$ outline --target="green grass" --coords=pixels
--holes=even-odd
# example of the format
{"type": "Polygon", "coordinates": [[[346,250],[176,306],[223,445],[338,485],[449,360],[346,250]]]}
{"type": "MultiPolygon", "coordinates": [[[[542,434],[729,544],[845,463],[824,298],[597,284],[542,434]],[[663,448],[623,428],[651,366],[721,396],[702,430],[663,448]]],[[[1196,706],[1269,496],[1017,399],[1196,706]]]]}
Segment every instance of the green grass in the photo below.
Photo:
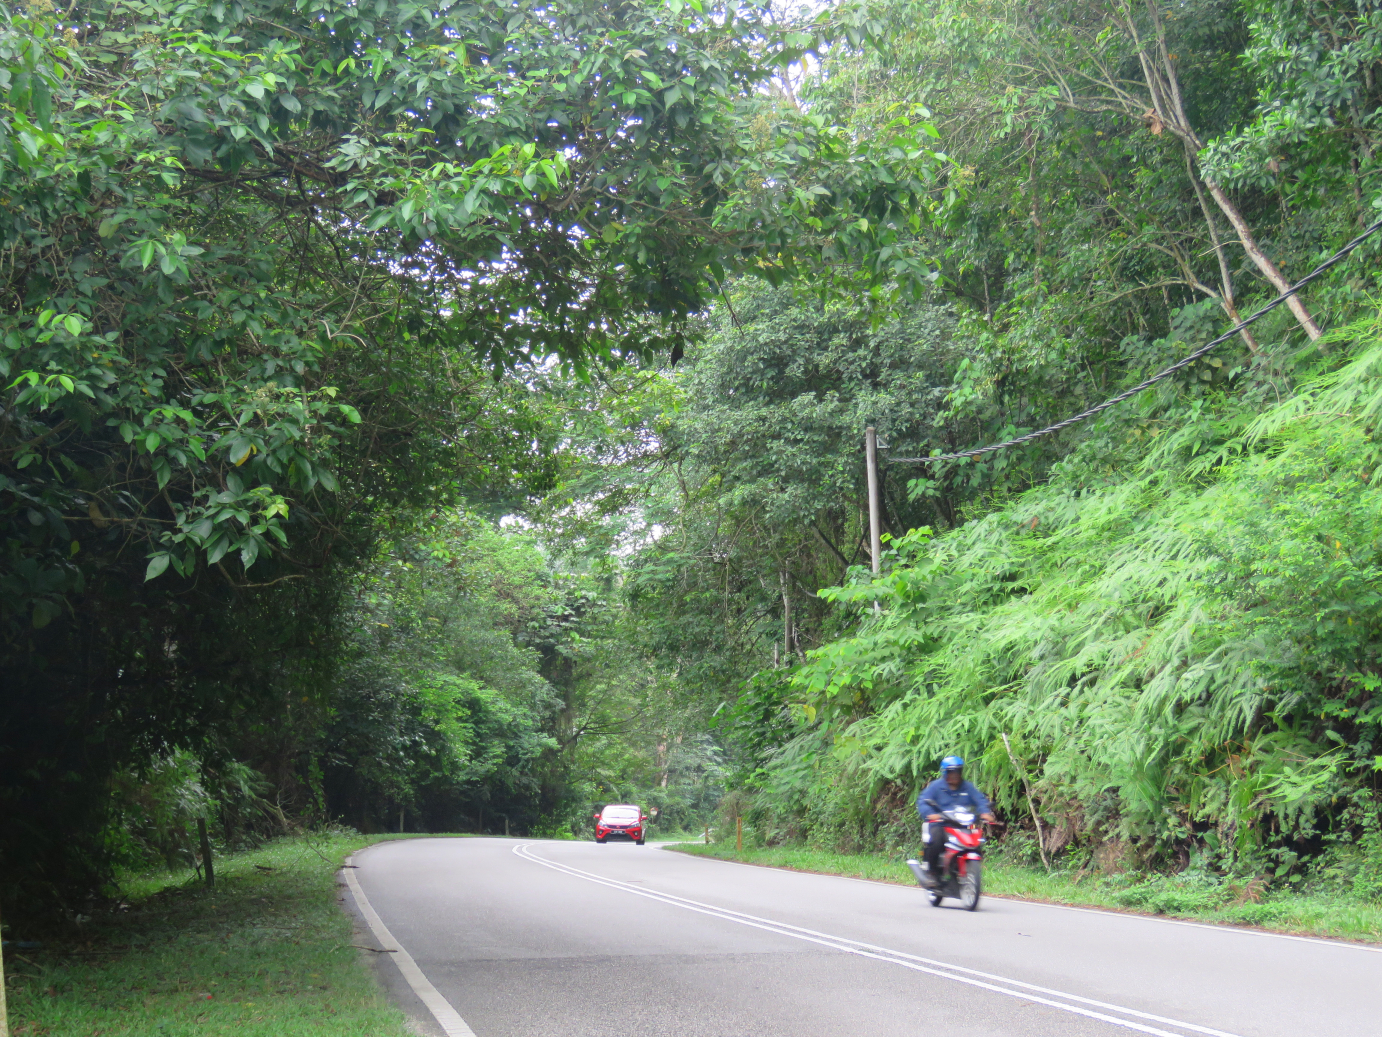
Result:
{"type": "Polygon", "coordinates": [[[99,915],[77,927],[67,939],[46,942],[42,950],[7,951],[5,961],[11,1029],[17,1037],[408,1037],[403,1014],[387,1002],[359,955],[335,875],[346,855],[382,837],[334,835],[282,840],[255,851],[217,859],[217,888],[209,892],[189,873],[139,876],[123,883],[129,908],[99,915]]]}
{"type": "MultiPolygon", "coordinates": [[[[1154,875],[1128,875],[1101,877],[1094,874],[1052,871],[1017,865],[995,858],[985,862],[984,885],[986,894],[1045,902],[1188,919],[1202,922],[1250,926],[1286,933],[1382,943],[1382,904],[1340,894],[1286,890],[1275,894],[1202,879],[1154,875]]],[[[901,860],[877,854],[841,854],[801,847],[755,848],[737,854],[730,843],[683,843],[674,848],[680,852],[766,866],[890,882],[915,887],[915,881],[901,860]]]]}

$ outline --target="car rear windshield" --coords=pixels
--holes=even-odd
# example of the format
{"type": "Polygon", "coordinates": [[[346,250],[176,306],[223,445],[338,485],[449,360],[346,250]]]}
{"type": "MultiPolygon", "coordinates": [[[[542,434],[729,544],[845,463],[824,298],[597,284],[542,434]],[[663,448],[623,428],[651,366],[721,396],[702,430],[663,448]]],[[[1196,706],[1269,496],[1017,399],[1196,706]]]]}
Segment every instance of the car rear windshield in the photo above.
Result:
{"type": "Polygon", "coordinates": [[[614,821],[637,820],[640,815],[639,808],[631,806],[613,806],[604,808],[602,817],[607,821],[614,821]]]}

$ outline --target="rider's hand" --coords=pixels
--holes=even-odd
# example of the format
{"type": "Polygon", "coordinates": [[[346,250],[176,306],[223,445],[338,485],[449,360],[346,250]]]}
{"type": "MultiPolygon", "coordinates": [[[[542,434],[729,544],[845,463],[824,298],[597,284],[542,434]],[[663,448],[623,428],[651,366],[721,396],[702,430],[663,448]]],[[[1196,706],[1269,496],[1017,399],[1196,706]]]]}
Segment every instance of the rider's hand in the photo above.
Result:
{"type": "Polygon", "coordinates": [[[981,819],[986,822],[991,823],[995,823],[995,816],[991,813],[986,813],[981,815],[981,819]]]}
{"type": "Polygon", "coordinates": [[[929,822],[938,822],[942,820],[942,816],[939,814],[931,814],[925,819],[929,822]]]}

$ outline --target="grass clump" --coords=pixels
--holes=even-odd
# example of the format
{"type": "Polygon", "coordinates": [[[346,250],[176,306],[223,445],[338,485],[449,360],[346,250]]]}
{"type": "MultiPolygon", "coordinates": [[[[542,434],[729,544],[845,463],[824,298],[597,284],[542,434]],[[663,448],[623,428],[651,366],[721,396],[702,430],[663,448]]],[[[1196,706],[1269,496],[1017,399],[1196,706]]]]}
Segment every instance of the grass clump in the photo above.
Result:
{"type": "Polygon", "coordinates": [[[208,891],[192,873],[139,876],[125,883],[126,900],[114,911],[97,913],[36,950],[7,951],[5,965],[13,1037],[327,1037],[406,1037],[404,1014],[387,1002],[353,945],[351,921],[341,909],[335,871],[348,854],[379,839],[350,833],[291,838],[218,860],[216,888],[208,891]]]}
{"type": "MultiPolygon", "coordinates": [[[[1132,872],[1102,877],[1086,871],[1048,871],[992,858],[985,862],[984,883],[986,893],[1044,902],[1143,913],[1213,923],[1252,926],[1294,934],[1382,943],[1382,904],[1344,892],[1284,890],[1272,892],[1254,883],[1238,884],[1205,874],[1162,875],[1132,872]]],[[[867,853],[847,854],[795,846],[752,848],[738,854],[730,843],[681,843],[674,848],[680,852],[765,866],[836,875],[916,886],[901,857],[867,853]]]]}

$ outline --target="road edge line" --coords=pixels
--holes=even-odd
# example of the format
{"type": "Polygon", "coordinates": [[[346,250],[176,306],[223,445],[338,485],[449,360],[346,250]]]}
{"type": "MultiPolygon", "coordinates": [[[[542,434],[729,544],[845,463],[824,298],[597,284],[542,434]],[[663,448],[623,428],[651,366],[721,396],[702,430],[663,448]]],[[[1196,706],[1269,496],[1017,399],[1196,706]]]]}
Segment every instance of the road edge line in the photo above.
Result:
{"type": "Polygon", "coordinates": [[[392,951],[391,956],[411,989],[427,1007],[447,1037],[477,1037],[456,1010],[440,993],[426,977],[409,953],[391,933],[369,901],[353,872],[353,854],[345,860],[343,870],[346,883],[361,913],[377,940],[386,948],[392,951]]]}

